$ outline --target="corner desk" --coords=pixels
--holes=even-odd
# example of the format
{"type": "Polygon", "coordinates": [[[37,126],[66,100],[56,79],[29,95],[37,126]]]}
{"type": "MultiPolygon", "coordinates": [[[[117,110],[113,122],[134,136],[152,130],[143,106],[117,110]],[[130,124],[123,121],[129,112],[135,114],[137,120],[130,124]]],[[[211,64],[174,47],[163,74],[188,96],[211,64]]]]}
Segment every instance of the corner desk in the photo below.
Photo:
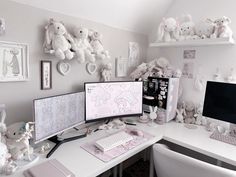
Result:
{"type": "MultiPolygon", "coordinates": [[[[93,133],[84,138],[67,143],[64,144],[57,149],[50,158],[55,158],[62,163],[78,177],[93,177],[97,176],[110,169],[118,165],[129,158],[151,146],[162,139],[166,140],[173,143],[184,147],[203,154],[211,157],[230,164],[236,166],[236,146],[235,146],[211,139],[209,139],[211,132],[206,131],[204,127],[200,126],[196,129],[188,129],[182,124],[173,121],[162,125],[158,125],[155,127],[151,127],[146,124],[138,123],[137,121],[137,126],[128,126],[128,127],[140,129],[155,136],[153,138],[138,146],[132,149],[126,153],[106,163],[98,159],[80,147],[83,144],[104,136],[107,132],[105,130],[101,130],[93,133]]],[[[11,175],[7,177],[24,177],[23,172],[26,168],[17,169],[17,172],[11,175]]],[[[46,160],[44,157],[40,157],[39,161],[31,165],[35,165],[46,160]]],[[[31,166],[27,166],[28,169],[31,166]]],[[[151,177],[152,173],[151,171],[150,175],[151,177]]]]}

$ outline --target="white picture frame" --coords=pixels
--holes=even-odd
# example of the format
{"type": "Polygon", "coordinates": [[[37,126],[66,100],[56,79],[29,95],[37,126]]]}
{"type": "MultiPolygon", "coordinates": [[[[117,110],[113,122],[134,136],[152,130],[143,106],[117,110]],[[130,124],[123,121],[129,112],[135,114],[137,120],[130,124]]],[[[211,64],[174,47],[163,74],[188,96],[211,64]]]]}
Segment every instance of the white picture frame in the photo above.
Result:
{"type": "Polygon", "coordinates": [[[11,42],[0,41],[0,82],[7,82],[24,81],[28,81],[29,79],[29,48],[28,44],[21,43],[11,42]]]}
{"type": "Polygon", "coordinates": [[[126,58],[118,57],[120,58],[116,58],[116,77],[126,77],[128,72],[128,59],[126,58]]]}

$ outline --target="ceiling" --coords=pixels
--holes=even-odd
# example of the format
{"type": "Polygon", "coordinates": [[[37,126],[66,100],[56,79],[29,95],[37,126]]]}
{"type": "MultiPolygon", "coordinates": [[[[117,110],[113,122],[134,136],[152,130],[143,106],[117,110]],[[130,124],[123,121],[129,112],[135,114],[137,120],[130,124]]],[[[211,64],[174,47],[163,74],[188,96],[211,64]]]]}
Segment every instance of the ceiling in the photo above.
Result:
{"type": "Polygon", "coordinates": [[[11,0],[24,4],[56,12],[89,20],[97,22],[113,27],[126,30],[145,34],[149,34],[153,27],[160,19],[163,16],[174,0],[11,0]]]}

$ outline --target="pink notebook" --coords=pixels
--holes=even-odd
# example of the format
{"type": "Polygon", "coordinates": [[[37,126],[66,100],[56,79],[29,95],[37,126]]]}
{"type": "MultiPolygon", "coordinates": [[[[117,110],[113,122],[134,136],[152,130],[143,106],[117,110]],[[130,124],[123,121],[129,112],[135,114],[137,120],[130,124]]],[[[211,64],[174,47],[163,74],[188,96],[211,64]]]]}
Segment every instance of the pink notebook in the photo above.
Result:
{"type": "Polygon", "coordinates": [[[25,171],[24,172],[25,177],[75,177],[75,175],[62,164],[57,160],[55,159],[51,159],[53,160],[50,160],[41,164],[35,166],[25,171]]]}

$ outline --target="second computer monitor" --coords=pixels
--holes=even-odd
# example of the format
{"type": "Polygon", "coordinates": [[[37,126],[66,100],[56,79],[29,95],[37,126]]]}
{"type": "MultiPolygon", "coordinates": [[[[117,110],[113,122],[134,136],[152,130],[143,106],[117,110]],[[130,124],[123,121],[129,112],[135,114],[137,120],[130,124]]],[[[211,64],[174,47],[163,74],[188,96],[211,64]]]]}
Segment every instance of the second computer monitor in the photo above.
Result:
{"type": "Polygon", "coordinates": [[[85,118],[86,122],[96,121],[101,119],[108,118],[120,117],[133,116],[137,116],[142,115],[143,109],[142,104],[143,106],[143,82],[123,81],[119,82],[112,82],[90,83],[85,83],[85,118]]]}

